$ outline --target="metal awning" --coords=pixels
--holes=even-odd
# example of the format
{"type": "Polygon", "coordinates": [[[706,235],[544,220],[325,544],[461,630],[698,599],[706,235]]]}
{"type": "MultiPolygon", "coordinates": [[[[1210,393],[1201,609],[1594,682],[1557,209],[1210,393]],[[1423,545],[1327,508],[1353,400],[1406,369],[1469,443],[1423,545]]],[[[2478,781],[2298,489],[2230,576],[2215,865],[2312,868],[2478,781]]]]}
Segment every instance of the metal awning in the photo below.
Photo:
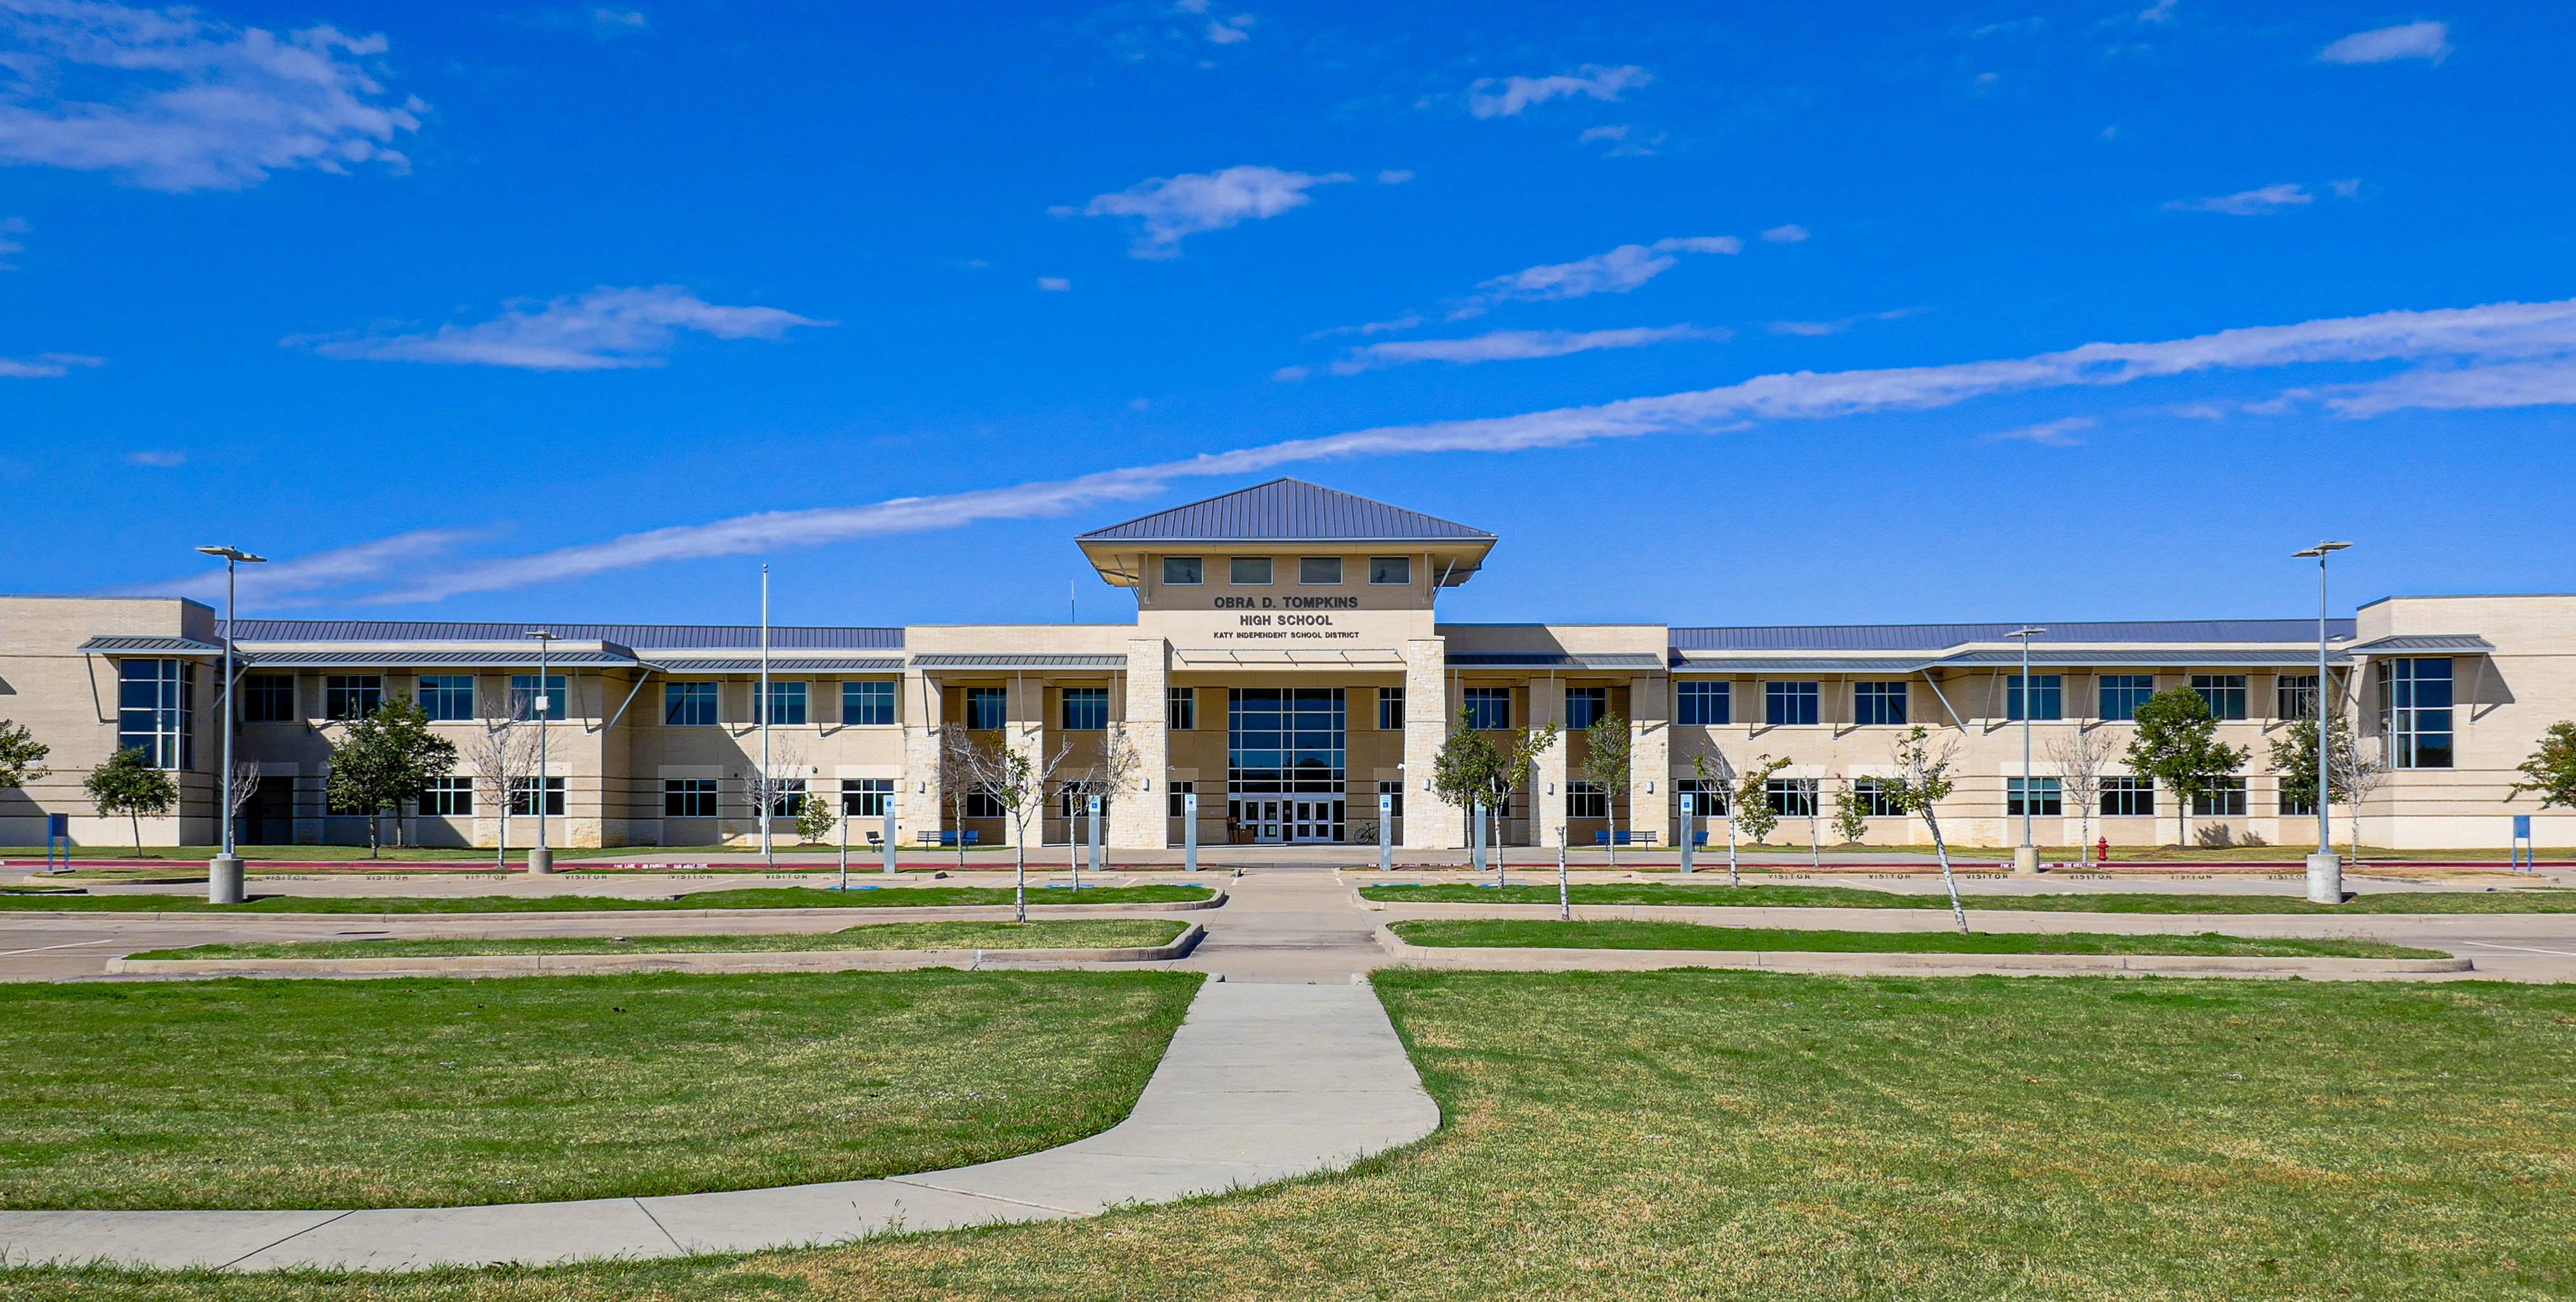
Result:
{"type": "Polygon", "coordinates": [[[1249,645],[1237,648],[1176,648],[1172,655],[1181,664],[1192,666],[1288,666],[1401,668],[1405,663],[1399,651],[1385,648],[1356,648],[1294,647],[1249,645]]]}
{"type": "MultiPolygon", "coordinates": [[[[348,648],[271,650],[241,647],[242,658],[263,668],[340,668],[481,667],[536,668],[541,661],[533,646],[525,650],[432,651],[402,648],[348,648]]],[[[599,667],[642,667],[633,654],[608,651],[558,649],[549,651],[544,660],[549,668],[599,667]]]]}
{"type": "MultiPolygon", "coordinates": [[[[773,655],[768,662],[771,672],[859,671],[882,672],[901,672],[906,665],[901,657],[841,657],[781,656],[773,655]]],[[[758,657],[727,656],[719,658],[664,658],[654,665],[664,672],[678,674],[732,672],[757,672],[762,665],[758,657]]]]}
{"type": "Polygon", "coordinates": [[[2372,655],[2417,652],[2445,651],[2487,653],[2495,649],[2492,643],[2476,634],[2420,634],[2390,636],[2351,647],[2352,653],[2372,655]]]}
{"type": "Polygon", "coordinates": [[[76,649],[83,654],[145,654],[171,656],[221,656],[225,650],[221,644],[176,637],[136,636],[94,636],[76,649]]]}
{"type": "Polygon", "coordinates": [[[1083,669],[1124,670],[1128,658],[1123,654],[1002,654],[980,653],[927,653],[912,656],[911,666],[924,669],[1015,670],[1040,669],[1083,669]]]}
{"type": "Polygon", "coordinates": [[[1447,665],[1454,668],[1530,668],[1623,669],[1664,670],[1667,666],[1666,656],[1649,653],[1586,653],[1502,652],[1451,654],[1446,659],[1447,665]]]}

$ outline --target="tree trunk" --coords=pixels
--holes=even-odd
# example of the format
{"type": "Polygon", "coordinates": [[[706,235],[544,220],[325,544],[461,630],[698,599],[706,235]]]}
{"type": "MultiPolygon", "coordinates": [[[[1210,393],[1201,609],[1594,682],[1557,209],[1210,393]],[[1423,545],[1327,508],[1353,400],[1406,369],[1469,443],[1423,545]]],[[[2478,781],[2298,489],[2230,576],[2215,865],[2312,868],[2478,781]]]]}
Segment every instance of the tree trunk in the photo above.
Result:
{"type": "Polygon", "coordinates": [[[134,846],[134,853],[137,858],[141,858],[139,826],[139,810],[129,807],[130,826],[132,831],[134,846]]]}
{"type": "Polygon", "coordinates": [[[1937,816],[1927,804],[1922,811],[1934,841],[1936,854],[1955,920],[1962,935],[1968,934],[1969,928],[1946,849],[1946,844],[1937,822],[1937,816]]]}
{"type": "Polygon", "coordinates": [[[1015,863],[1015,922],[1022,923],[1026,922],[1025,873],[1025,830],[1024,825],[1014,837],[1015,863]]]}
{"type": "Polygon", "coordinates": [[[1737,834],[1730,808],[1728,820],[1729,841],[1728,846],[1728,868],[1731,887],[1741,887],[1738,865],[1737,844],[1737,834]]]}

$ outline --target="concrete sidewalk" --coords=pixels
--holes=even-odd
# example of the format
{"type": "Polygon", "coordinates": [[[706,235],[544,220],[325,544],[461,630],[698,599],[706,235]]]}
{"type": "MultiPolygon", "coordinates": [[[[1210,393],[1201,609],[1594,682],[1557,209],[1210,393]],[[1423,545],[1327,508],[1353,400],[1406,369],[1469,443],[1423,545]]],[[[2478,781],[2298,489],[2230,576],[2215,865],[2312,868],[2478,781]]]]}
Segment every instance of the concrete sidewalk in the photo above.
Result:
{"type": "Polygon", "coordinates": [[[914,1231],[1090,1215],[1122,1202],[1155,1202],[1249,1186],[1331,1169],[1430,1134],[1440,1119],[1373,991],[1367,986],[1212,983],[1204,987],[1128,1119],[1108,1131],[1055,1149],[965,1168],[876,1180],[675,1196],[450,1208],[337,1211],[0,1211],[0,1259],[15,1264],[92,1261],[255,1270],[295,1266],[387,1270],[510,1262],[540,1264],[601,1257],[660,1257],[828,1243],[890,1230],[914,1231]]]}

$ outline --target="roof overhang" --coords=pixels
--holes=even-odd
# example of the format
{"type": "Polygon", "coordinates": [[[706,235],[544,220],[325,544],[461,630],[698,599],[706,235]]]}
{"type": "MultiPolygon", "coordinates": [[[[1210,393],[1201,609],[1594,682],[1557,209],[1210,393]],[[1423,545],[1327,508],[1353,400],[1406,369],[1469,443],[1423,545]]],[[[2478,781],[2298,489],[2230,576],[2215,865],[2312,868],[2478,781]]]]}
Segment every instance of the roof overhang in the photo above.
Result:
{"type": "Polygon", "coordinates": [[[1441,587],[1458,587],[1480,570],[1496,541],[1491,535],[1477,538],[1347,538],[1343,537],[1229,538],[1122,538],[1111,540],[1077,540],[1085,556],[1105,582],[1118,587],[1136,588],[1152,558],[1169,555],[1288,555],[1306,553],[1401,555],[1427,561],[1430,576],[1441,587]]]}
{"type": "Polygon", "coordinates": [[[222,644],[205,642],[189,638],[146,636],[94,636],[77,648],[80,653],[142,656],[221,657],[225,649],[222,644]]]}

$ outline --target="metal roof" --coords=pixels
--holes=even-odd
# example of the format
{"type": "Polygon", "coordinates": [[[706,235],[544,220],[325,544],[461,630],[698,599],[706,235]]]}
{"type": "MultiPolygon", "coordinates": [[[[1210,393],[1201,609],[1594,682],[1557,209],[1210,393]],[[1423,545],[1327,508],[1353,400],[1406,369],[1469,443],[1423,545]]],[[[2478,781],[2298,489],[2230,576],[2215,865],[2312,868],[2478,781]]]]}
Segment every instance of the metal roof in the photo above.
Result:
{"type": "MultiPolygon", "coordinates": [[[[1734,627],[1672,627],[1672,647],[1684,651],[1934,651],[1979,642],[2001,642],[2020,625],[2008,623],[1979,624],[1734,627]]],[[[2079,622],[2040,625],[2049,631],[2033,640],[2034,644],[2154,642],[2227,643],[2235,642],[2314,643],[2317,625],[2314,619],[2250,620],[2079,622]]],[[[2355,620],[2327,620],[2330,637],[2347,640],[2354,635],[2355,620]]]]}
{"type": "Polygon", "coordinates": [[[1125,669],[1127,661],[1125,654],[1013,654],[935,653],[914,656],[911,663],[917,667],[956,669],[1037,669],[1072,668],[1125,669]]]}
{"type": "MultiPolygon", "coordinates": [[[[773,654],[768,662],[771,671],[869,671],[896,672],[905,668],[902,657],[784,657],[773,654]]],[[[656,667],[668,673],[730,672],[756,672],[762,664],[756,657],[672,657],[657,662],[656,667]]]]}
{"type": "Polygon", "coordinates": [[[2419,651],[2462,651],[2489,652],[2495,649],[2492,643],[2476,634],[2421,634],[2389,636],[2350,648],[2355,654],[2378,654],[2419,651]]]}
{"type": "Polygon", "coordinates": [[[1667,663],[1664,656],[1648,653],[1600,653],[1578,654],[1544,653],[1461,653],[1446,657],[1448,665],[1465,668],[1505,667],[1612,669],[1664,669],[1667,663]]]}
{"type": "MultiPolygon", "coordinates": [[[[538,667],[539,661],[532,647],[529,651],[497,650],[426,651],[396,647],[380,648],[355,647],[307,650],[274,650],[244,651],[241,659],[257,668],[295,667],[300,668],[354,667],[387,668],[449,666],[538,667]]],[[[636,657],[614,650],[596,651],[555,649],[545,657],[549,668],[606,667],[637,667],[636,657]]]]}
{"type": "Polygon", "coordinates": [[[224,648],[219,644],[202,642],[187,638],[146,636],[96,636],[83,643],[77,650],[84,653],[155,653],[169,655],[222,655],[224,648]]]}
{"type": "Polygon", "coordinates": [[[1076,541],[1343,541],[1452,540],[1491,543],[1495,534],[1289,477],[1194,502],[1079,535],[1076,541]]]}
{"type": "MultiPolygon", "coordinates": [[[[1861,673],[1910,674],[1943,667],[2013,669],[2021,663],[2019,652],[1997,650],[1918,658],[1726,656],[1690,655],[1675,657],[1674,672],[1683,674],[1794,673],[1842,674],[1861,673]]],[[[2157,651],[2033,651],[2030,663],[2051,668],[2096,666],[2148,668],[2166,666],[2243,667],[2292,667],[2315,664],[2314,651],[2289,648],[2252,648],[2241,650],[2181,648],[2157,651]]],[[[2339,650],[2329,655],[2330,664],[2347,664],[2350,657],[2339,650]]]]}
{"type": "Polygon", "coordinates": [[[1721,658],[1678,657],[1673,667],[1675,673],[1854,673],[1911,674],[1932,666],[1939,661],[1923,659],[1782,657],[1721,658]]]}
{"type": "MultiPolygon", "coordinates": [[[[636,648],[758,649],[761,633],[758,625],[552,624],[541,621],[504,623],[484,622],[352,620],[242,620],[238,637],[241,642],[365,642],[518,641],[530,630],[547,630],[566,640],[613,642],[636,648]]],[[[898,649],[904,645],[900,627],[771,626],[771,649],[823,650],[898,649]]]]}

